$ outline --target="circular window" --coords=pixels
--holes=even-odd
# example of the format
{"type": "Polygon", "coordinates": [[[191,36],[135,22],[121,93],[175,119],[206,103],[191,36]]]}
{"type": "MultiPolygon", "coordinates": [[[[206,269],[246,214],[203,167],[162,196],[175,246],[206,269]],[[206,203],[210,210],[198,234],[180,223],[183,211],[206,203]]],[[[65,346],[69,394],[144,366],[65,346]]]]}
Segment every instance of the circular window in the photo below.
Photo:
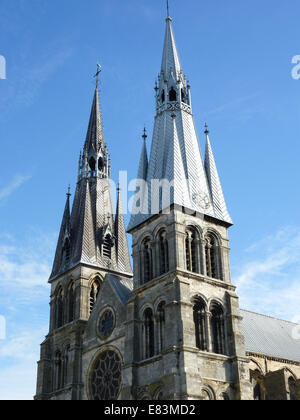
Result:
{"type": "Polygon", "coordinates": [[[100,336],[103,340],[107,339],[112,333],[115,327],[115,319],[113,311],[110,309],[108,309],[101,315],[98,327],[100,336]]]}
{"type": "Polygon", "coordinates": [[[109,350],[101,354],[94,365],[91,377],[91,392],[93,400],[117,400],[120,392],[121,384],[121,361],[119,355],[114,351],[109,350]]]}

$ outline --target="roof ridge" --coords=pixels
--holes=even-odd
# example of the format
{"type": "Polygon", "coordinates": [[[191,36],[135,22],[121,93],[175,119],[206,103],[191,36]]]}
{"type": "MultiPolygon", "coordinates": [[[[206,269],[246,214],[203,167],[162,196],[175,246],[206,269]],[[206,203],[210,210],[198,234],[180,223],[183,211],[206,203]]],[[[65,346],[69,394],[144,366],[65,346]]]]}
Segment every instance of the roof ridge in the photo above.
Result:
{"type": "Polygon", "coordinates": [[[290,321],[285,320],[281,318],[278,318],[273,316],[267,315],[252,311],[244,309],[241,308],[241,311],[250,313],[272,319],[285,322],[291,324],[296,325],[300,325],[300,324],[290,321]]]}

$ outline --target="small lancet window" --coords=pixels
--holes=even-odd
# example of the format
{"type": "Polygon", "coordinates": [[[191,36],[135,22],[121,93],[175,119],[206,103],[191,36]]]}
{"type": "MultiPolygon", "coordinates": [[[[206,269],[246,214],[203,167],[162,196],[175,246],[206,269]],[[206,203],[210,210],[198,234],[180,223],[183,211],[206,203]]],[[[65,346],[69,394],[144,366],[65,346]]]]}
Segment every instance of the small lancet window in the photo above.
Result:
{"type": "Polygon", "coordinates": [[[181,96],[182,102],[186,103],[186,101],[184,89],[182,89],[181,92],[181,96]]]}
{"type": "Polygon", "coordinates": [[[208,235],[205,239],[205,250],[206,266],[207,276],[217,279],[222,279],[221,273],[219,273],[218,266],[218,251],[219,249],[217,241],[212,235],[208,235]]]}
{"type": "Polygon", "coordinates": [[[199,273],[200,271],[200,265],[199,254],[200,256],[199,249],[199,235],[195,228],[191,227],[189,227],[186,232],[186,239],[185,243],[186,251],[186,268],[187,270],[195,273],[199,273]]]}
{"type": "Polygon", "coordinates": [[[169,256],[168,243],[166,231],[162,230],[159,234],[159,245],[160,265],[160,275],[162,275],[168,272],[169,270],[169,256]]]}
{"type": "Polygon", "coordinates": [[[149,308],[145,310],[144,317],[144,354],[145,360],[154,356],[155,349],[154,344],[154,323],[153,314],[152,310],[149,308]]]}
{"type": "Polygon", "coordinates": [[[111,259],[112,247],[112,238],[110,234],[107,234],[104,239],[103,246],[103,256],[107,258],[111,259]]]}
{"type": "Polygon", "coordinates": [[[75,317],[75,288],[74,281],[70,286],[68,292],[68,322],[70,323],[74,321],[75,317]]]}
{"type": "Polygon", "coordinates": [[[100,171],[103,171],[104,169],[104,161],[102,157],[100,157],[98,161],[98,167],[100,171]]]}
{"type": "Polygon", "coordinates": [[[219,303],[213,302],[210,310],[211,314],[211,323],[212,343],[213,353],[225,355],[225,330],[224,313],[223,309],[219,303]]]}
{"type": "Polygon", "coordinates": [[[203,351],[207,351],[207,335],[206,312],[206,306],[204,301],[200,298],[196,298],[194,308],[193,308],[195,328],[196,346],[199,350],[203,351]]]}
{"type": "Polygon", "coordinates": [[[174,88],[172,87],[170,91],[169,92],[169,101],[174,102],[178,101],[177,100],[177,94],[174,88]]]}
{"type": "Polygon", "coordinates": [[[92,156],[89,161],[89,164],[91,171],[95,171],[96,167],[96,162],[94,158],[92,156]]]}
{"type": "Polygon", "coordinates": [[[63,262],[64,264],[68,264],[70,260],[71,253],[71,249],[69,237],[68,239],[67,237],[64,243],[62,255],[63,262]]]}
{"type": "Polygon", "coordinates": [[[144,284],[145,284],[152,280],[153,276],[152,257],[151,240],[152,239],[148,238],[144,240],[142,248],[143,258],[144,280],[144,284]]]}
{"type": "Polygon", "coordinates": [[[91,287],[90,292],[90,312],[91,314],[95,306],[100,290],[101,285],[100,281],[101,280],[97,277],[94,281],[91,287]]]}
{"type": "Polygon", "coordinates": [[[158,332],[158,350],[160,354],[163,351],[165,339],[165,303],[164,301],[159,304],[157,311],[158,332]]]}
{"type": "Polygon", "coordinates": [[[62,361],[62,356],[60,351],[57,351],[55,355],[55,362],[54,360],[55,366],[55,387],[54,385],[55,390],[57,390],[61,389],[63,384],[63,380],[62,361]]]}
{"type": "Polygon", "coordinates": [[[61,287],[58,292],[57,292],[55,305],[56,307],[56,328],[59,328],[63,326],[64,320],[64,314],[63,295],[63,291],[61,287]]]}

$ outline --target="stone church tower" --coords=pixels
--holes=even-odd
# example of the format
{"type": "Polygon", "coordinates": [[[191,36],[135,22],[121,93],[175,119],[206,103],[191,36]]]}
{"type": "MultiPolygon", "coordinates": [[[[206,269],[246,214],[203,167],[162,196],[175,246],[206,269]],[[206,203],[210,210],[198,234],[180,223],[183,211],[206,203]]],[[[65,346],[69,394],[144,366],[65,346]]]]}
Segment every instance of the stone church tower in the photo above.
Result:
{"type": "Polygon", "coordinates": [[[83,344],[82,337],[97,303],[106,275],[119,276],[117,280],[131,283],[132,272],[121,202],[119,193],[116,216],[113,210],[110,183],[110,159],[104,138],[98,91],[98,86],[95,91],[87,135],[83,151],[80,155],[77,186],[71,214],[70,210],[70,194],[68,193],[52,271],[49,281],[51,285],[50,320],[50,331],[41,347],[41,359],[38,366],[37,399],[81,399],[82,389],[81,377],[83,344]]]}
{"type": "Polygon", "coordinates": [[[130,222],[129,231],[133,236],[134,288],[127,306],[127,329],[124,359],[125,371],[124,398],[207,399],[251,399],[248,360],[246,356],[238,300],[230,275],[228,229],[232,224],[225,202],[209,138],[209,133],[206,126],[206,151],[204,165],[201,155],[192,112],[191,91],[182,70],[172,28],[172,19],[167,17],[166,30],[161,71],[155,88],[156,96],[156,114],[150,158],[148,162],[145,144],[142,151],[138,176],[144,180],[144,184],[138,181],[137,192],[138,204],[130,222]]]}
{"type": "Polygon", "coordinates": [[[80,158],[78,182],[71,215],[68,195],[51,276],[51,311],[50,332],[41,347],[36,399],[91,399],[98,400],[121,399],[252,399],[252,391],[249,380],[249,361],[246,354],[239,303],[230,274],[228,229],[232,224],[225,202],[207,129],[205,161],[202,160],[192,112],[191,89],[182,71],[172,27],[172,20],[169,16],[166,21],[166,30],[161,71],[155,87],[156,113],[150,158],[148,158],[145,133],[139,168],[135,203],[128,231],[133,237],[133,281],[120,198],[114,218],[109,184],[110,163],[104,138],[97,88],[95,93],[86,141],[80,158]]]}

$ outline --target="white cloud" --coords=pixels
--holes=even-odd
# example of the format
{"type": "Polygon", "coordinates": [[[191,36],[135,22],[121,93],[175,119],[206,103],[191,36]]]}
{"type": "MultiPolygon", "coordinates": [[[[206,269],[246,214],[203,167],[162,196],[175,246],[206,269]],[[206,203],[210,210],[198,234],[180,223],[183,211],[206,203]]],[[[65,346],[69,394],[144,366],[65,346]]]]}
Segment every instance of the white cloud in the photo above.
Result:
{"type": "Polygon", "coordinates": [[[274,234],[254,244],[245,251],[245,262],[237,266],[233,267],[233,281],[238,287],[237,292],[240,297],[242,308],[247,309],[277,317],[299,322],[300,294],[300,229],[293,227],[287,227],[280,230],[274,234]]]}
{"type": "Polygon", "coordinates": [[[16,175],[10,183],[5,187],[1,189],[0,190],[0,201],[8,197],[24,184],[27,181],[32,177],[30,176],[16,175]]]}

